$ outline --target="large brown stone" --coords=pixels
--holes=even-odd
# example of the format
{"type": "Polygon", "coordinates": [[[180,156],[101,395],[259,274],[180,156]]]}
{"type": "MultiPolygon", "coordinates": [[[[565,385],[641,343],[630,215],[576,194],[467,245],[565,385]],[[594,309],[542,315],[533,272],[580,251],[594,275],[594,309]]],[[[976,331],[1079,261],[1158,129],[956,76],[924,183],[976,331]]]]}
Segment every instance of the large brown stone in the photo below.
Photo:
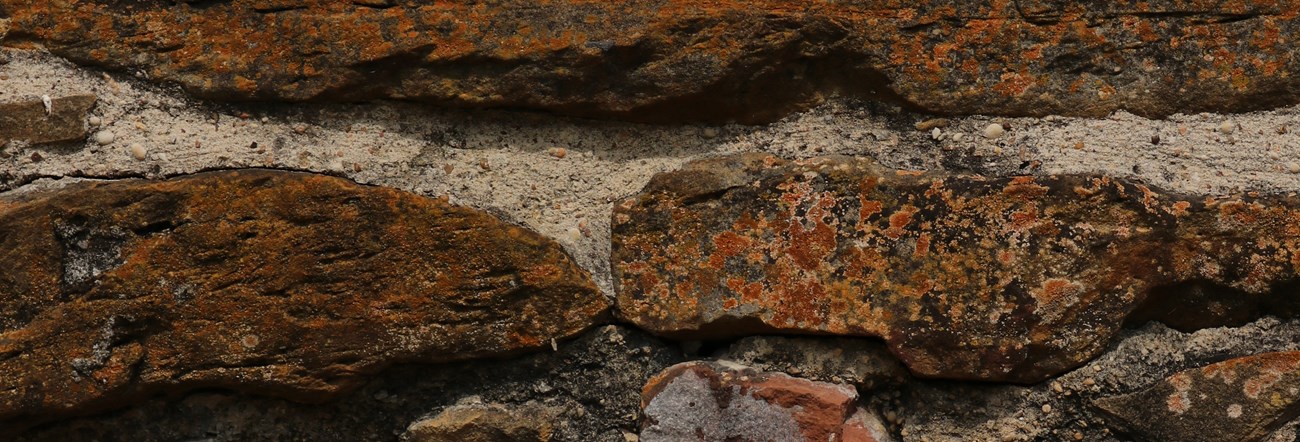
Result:
{"type": "Polygon", "coordinates": [[[1140,391],[1124,395],[1096,399],[1092,402],[1124,427],[1150,440],[1199,442],[1236,441],[1248,442],[1260,440],[1282,425],[1300,415],[1300,352],[1276,352],[1234,359],[1177,373],[1154,385],[1140,391]]]}
{"type": "Polygon", "coordinates": [[[700,161],[653,178],[642,193],[616,206],[613,221],[613,263],[621,315],[641,327],[660,334],[696,338],[717,338],[764,332],[877,336],[916,374],[929,377],[1036,382],[1076,366],[1100,353],[1124,322],[1139,307],[1145,318],[1205,326],[1230,324],[1260,312],[1294,314],[1294,286],[1300,254],[1300,201],[1293,197],[1229,199],[1189,198],[1162,194],[1143,185],[1100,176],[1064,176],[991,178],[889,170],[863,159],[825,158],[791,162],[756,153],[700,161]],[[1199,286],[1203,309],[1164,308],[1150,294],[1192,284],[1199,286]]]}
{"type": "Polygon", "coordinates": [[[310,402],[327,399],[396,362],[441,362],[542,348],[591,326],[607,312],[608,301],[556,243],[530,231],[504,223],[485,213],[391,189],[365,186],[328,176],[263,170],[206,173],[162,181],[135,180],[73,184],[53,192],[6,194],[0,200],[0,316],[0,420],[20,425],[124,405],[151,394],[217,387],[310,402]]]}
{"type": "Polygon", "coordinates": [[[79,62],[145,72],[150,79],[178,83],[200,96],[223,99],[286,100],[397,98],[455,106],[532,108],[579,115],[649,120],[770,120],[836,93],[853,97],[897,99],[936,113],[1103,115],[1121,108],[1146,116],[1202,111],[1238,111],[1296,103],[1300,95],[1300,59],[1295,58],[1300,3],[1284,0],[1233,1],[1181,0],[1082,2],[1031,0],[976,2],[954,0],[752,1],[634,0],[629,1],[513,0],[494,2],[383,0],[186,0],[0,0],[0,21],[11,20],[5,46],[42,47],[79,62]]]}

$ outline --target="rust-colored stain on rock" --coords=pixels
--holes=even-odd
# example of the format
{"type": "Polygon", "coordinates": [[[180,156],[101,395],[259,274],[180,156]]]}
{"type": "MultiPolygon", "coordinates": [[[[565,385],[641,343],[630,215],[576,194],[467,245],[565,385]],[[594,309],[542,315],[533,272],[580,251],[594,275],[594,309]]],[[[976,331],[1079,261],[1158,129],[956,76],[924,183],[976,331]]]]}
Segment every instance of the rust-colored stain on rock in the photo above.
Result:
{"type": "Polygon", "coordinates": [[[339,178],[292,172],[246,170],[206,173],[161,181],[134,180],[78,183],[53,191],[8,194],[0,198],[0,341],[0,420],[19,425],[126,405],[152,394],[218,387],[307,401],[323,400],[393,363],[450,361],[548,347],[551,340],[574,335],[606,316],[608,301],[556,243],[530,231],[504,223],[485,213],[391,189],[363,186],[339,178]]]}
{"type": "Polygon", "coordinates": [[[664,335],[715,338],[771,331],[880,337],[919,376],[1035,383],[1072,368],[1100,353],[1127,318],[1183,321],[1190,327],[1231,324],[1248,312],[1294,310],[1295,300],[1271,294],[1296,278],[1300,254],[1300,203],[1293,198],[1191,199],[1162,194],[1139,184],[1097,176],[1016,177],[996,179],[958,175],[896,173],[863,159],[835,157],[790,162],[755,153],[699,161],[655,177],[642,193],[616,206],[613,218],[613,257],[620,315],[642,327],[664,335]],[[1152,290],[1195,284],[1214,311],[1164,309],[1178,293],[1152,298],[1152,290]]]}
{"type": "Polygon", "coordinates": [[[0,19],[10,19],[5,46],[42,47],[79,62],[145,72],[150,79],[177,83],[204,97],[239,100],[412,99],[453,106],[530,108],[577,115],[656,121],[707,120],[769,121],[833,95],[897,100],[935,112],[957,114],[1047,115],[1052,114],[1100,116],[1122,108],[1147,117],[1183,112],[1257,109],[1297,103],[1297,2],[1281,0],[1231,1],[1183,0],[1076,2],[1049,0],[1002,0],[989,2],[861,0],[827,2],[648,0],[614,1],[565,0],[481,2],[452,1],[218,0],[214,1],[0,0],[0,19]]]}

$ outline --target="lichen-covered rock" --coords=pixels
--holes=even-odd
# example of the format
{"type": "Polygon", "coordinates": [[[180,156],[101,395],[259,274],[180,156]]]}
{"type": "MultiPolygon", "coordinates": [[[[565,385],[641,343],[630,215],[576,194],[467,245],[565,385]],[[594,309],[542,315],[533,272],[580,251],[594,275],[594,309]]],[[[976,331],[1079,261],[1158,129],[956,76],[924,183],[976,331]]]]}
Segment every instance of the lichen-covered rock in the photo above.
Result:
{"type": "Polygon", "coordinates": [[[86,137],[86,115],[96,101],[95,95],[74,95],[63,97],[52,98],[47,109],[43,100],[39,99],[9,103],[0,103],[0,148],[11,141],[25,141],[32,144],[41,144],[81,140],[86,137]]]}
{"type": "Polygon", "coordinates": [[[1140,308],[1148,319],[1165,320],[1169,311],[1144,303],[1151,291],[1193,281],[1204,289],[1204,299],[1232,300],[1204,310],[1172,309],[1182,322],[1218,326],[1239,321],[1241,311],[1294,314],[1296,298],[1268,294],[1297,277],[1300,250],[1300,205],[1294,197],[1214,199],[1163,195],[1143,185],[1100,176],[1067,176],[992,178],[887,170],[864,159],[824,158],[795,162],[754,154],[699,161],[653,178],[642,193],[616,206],[613,222],[613,260],[620,314],[641,327],[665,335],[713,338],[767,332],[879,336],[914,373],[927,377],[1036,382],[1076,366],[1100,353],[1128,316],[1140,308]]]}
{"type": "Polygon", "coordinates": [[[538,349],[588,328],[605,314],[609,303],[556,243],[526,229],[508,225],[485,213],[391,189],[363,186],[335,177],[264,170],[210,172],[162,181],[137,180],[77,183],[54,191],[0,195],[0,322],[0,419],[19,425],[125,405],[154,393],[220,387],[311,402],[328,398],[392,363],[446,361],[538,349]]]}
{"type": "MultiPolygon", "coordinates": [[[[645,442],[668,441],[742,441],[753,442],[818,441],[843,440],[846,424],[857,411],[857,392],[850,386],[805,380],[778,373],[761,372],[745,366],[719,362],[697,362],[677,364],[651,379],[643,390],[643,428],[639,438],[645,442]]],[[[852,421],[850,432],[865,440],[864,434],[871,434],[871,420],[858,418],[852,421]]]]}
{"type": "Polygon", "coordinates": [[[1104,115],[1120,108],[1146,116],[1209,110],[1238,111],[1298,102],[1297,3],[1290,1],[1212,2],[1184,0],[1077,2],[1042,0],[975,2],[953,0],[802,2],[783,0],[700,2],[687,0],[454,2],[295,0],[148,1],[82,0],[0,0],[0,23],[10,22],[6,46],[45,48],[79,62],[144,72],[150,79],[177,83],[206,98],[283,100],[397,98],[457,106],[531,108],[570,114],[648,120],[770,120],[831,94],[900,100],[939,113],[1104,115]]]}
{"type": "Polygon", "coordinates": [[[1260,440],[1300,414],[1300,352],[1276,352],[1234,359],[1180,372],[1148,388],[1129,394],[1095,399],[1093,403],[1123,426],[1150,440],[1167,441],[1209,442],[1230,440],[1248,442],[1260,440]]]}

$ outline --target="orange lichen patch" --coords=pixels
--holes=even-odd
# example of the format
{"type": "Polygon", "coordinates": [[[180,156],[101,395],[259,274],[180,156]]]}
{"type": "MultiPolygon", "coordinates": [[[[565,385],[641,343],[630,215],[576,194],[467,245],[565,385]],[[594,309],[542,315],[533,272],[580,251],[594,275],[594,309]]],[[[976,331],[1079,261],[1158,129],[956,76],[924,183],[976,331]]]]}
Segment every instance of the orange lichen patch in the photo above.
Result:
{"type": "Polygon", "coordinates": [[[1255,371],[1254,375],[1245,379],[1242,385],[1242,392],[1249,398],[1256,399],[1268,391],[1280,381],[1289,378],[1291,383],[1299,383],[1300,375],[1300,353],[1272,353],[1245,362],[1252,364],[1255,371]]]}
{"type": "Polygon", "coordinates": [[[914,206],[909,205],[905,205],[893,214],[889,216],[889,226],[884,232],[885,236],[891,239],[898,239],[908,232],[907,227],[912,221],[913,217],[920,209],[914,206]]]}
{"type": "Polygon", "coordinates": [[[1085,289],[1083,285],[1073,281],[1062,279],[1047,279],[1039,289],[1031,293],[1039,306],[1058,304],[1064,300],[1078,297],[1085,289]]]}

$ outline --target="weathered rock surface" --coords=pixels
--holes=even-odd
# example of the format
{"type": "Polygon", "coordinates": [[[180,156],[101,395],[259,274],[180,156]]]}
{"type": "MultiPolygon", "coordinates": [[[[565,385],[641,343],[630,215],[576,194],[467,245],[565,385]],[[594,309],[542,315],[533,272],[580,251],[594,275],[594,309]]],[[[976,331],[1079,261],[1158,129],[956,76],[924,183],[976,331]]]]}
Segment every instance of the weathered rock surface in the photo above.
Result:
{"type": "Polygon", "coordinates": [[[868,389],[906,382],[907,370],[888,351],[884,344],[874,340],[854,338],[754,336],[742,339],[733,344],[720,354],[719,358],[738,362],[765,371],[783,372],[802,378],[826,382],[849,383],[861,389],[868,389]]]}
{"type": "Polygon", "coordinates": [[[50,423],[12,438],[15,442],[97,440],[101,441],[180,440],[207,440],[215,442],[270,441],[393,441],[412,424],[451,408],[481,403],[508,406],[533,402],[549,409],[565,410],[553,420],[552,440],[578,442],[626,442],[624,434],[636,434],[642,387],[654,375],[683,359],[675,346],[656,339],[643,332],[622,326],[601,326],[567,342],[558,342],[559,350],[532,353],[506,360],[484,359],[433,365],[398,365],[376,375],[363,386],[326,403],[309,404],[219,390],[204,390],[179,398],[157,398],[129,408],[103,414],[50,423]]]}
{"type": "Polygon", "coordinates": [[[1104,115],[1120,108],[1146,116],[1202,111],[1238,111],[1294,103],[1299,100],[1296,3],[1291,1],[1218,2],[1183,0],[1084,2],[1037,0],[978,2],[939,0],[906,3],[878,0],[809,3],[774,0],[704,3],[682,0],[646,0],[615,2],[550,1],[458,2],[291,0],[150,1],[80,0],[2,0],[0,22],[10,21],[5,46],[41,46],[78,62],[143,72],[151,79],[178,83],[200,96],[223,99],[287,100],[397,98],[455,106],[533,108],[570,114],[648,120],[770,120],[833,93],[866,98],[891,97],[939,113],[1104,115]]]}
{"type": "Polygon", "coordinates": [[[616,206],[613,222],[613,257],[620,315],[644,328],[665,335],[713,338],[768,332],[877,336],[917,375],[946,378],[1036,382],[1076,366],[1100,353],[1127,317],[1141,306],[1150,319],[1168,319],[1157,306],[1142,305],[1152,290],[1190,282],[1203,286],[1207,297],[1229,299],[1210,311],[1175,310],[1176,315],[1195,315],[1197,325],[1233,323],[1246,311],[1294,314],[1296,299],[1289,295],[1300,264],[1300,204],[1294,197],[1213,199],[1163,195],[1140,184],[1093,176],[988,178],[886,170],[864,159],[828,158],[791,162],[756,154],[704,160],[654,178],[639,195],[616,206]]]}
{"type": "Polygon", "coordinates": [[[153,393],[220,387],[311,402],[328,398],[392,363],[448,361],[542,348],[591,326],[606,313],[607,300],[555,242],[473,210],[391,189],[363,186],[334,177],[264,170],[210,172],[166,181],[81,182],[53,192],[10,193],[0,201],[0,334],[0,419],[19,425],[126,405],[153,393]]]}
{"type": "Polygon", "coordinates": [[[402,440],[409,442],[498,442],[502,441],[519,442],[544,442],[552,440],[554,429],[553,421],[564,413],[563,409],[532,403],[518,405],[480,404],[448,407],[439,414],[412,424],[402,436],[402,440]]]}
{"type": "Polygon", "coordinates": [[[1117,420],[1121,425],[1150,440],[1202,442],[1234,440],[1247,442],[1260,440],[1284,424],[1300,415],[1300,352],[1276,352],[1234,359],[1178,373],[1150,387],[1134,393],[1097,399],[1094,404],[1117,420]]]}
{"type": "Polygon", "coordinates": [[[24,141],[34,144],[42,144],[81,140],[86,137],[86,115],[97,99],[92,95],[74,95],[63,97],[52,98],[49,110],[41,99],[9,103],[0,103],[0,147],[14,141],[24,141]]]}
{"type": "Polygon", "coordinates": [[[865,441],[865,434],[871,434],[872,420],[859,417],[850,425],[845,425],[857,411],[856,402],[857,394],[852,387],[795,378],[782,373],[761,372],[745,366],[722,362],[696,362],[675,365],[649,381],[643,391],[643,428],[639,438],[645,442],[666,441],[813,441],[844,440],[845,426],[852,426],[851,433],[865,441]]]}

